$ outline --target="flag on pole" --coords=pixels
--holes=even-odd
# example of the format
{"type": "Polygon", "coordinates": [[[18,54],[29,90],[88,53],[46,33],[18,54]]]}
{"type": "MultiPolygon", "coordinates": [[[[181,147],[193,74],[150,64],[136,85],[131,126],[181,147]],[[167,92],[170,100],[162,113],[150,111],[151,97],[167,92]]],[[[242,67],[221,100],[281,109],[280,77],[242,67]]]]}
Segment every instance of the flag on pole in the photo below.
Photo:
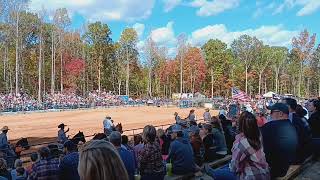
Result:
{"type": "Polygon", "coordinates": [[[232,99],[237,100],[244,102],[250,101],[251,100],[250,98],[246,93],[242,91],[237,88],[233,87],[232,90],[232,99]]]}

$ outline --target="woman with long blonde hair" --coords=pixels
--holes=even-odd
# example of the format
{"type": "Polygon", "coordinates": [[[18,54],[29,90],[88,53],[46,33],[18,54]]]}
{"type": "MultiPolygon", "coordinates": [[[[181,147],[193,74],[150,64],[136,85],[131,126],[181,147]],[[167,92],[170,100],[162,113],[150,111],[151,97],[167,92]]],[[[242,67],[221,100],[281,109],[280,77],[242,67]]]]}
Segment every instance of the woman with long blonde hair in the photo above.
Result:
{"type": "Polygon", "coordinates": [[[86,143],[80,150],[79,164],[78,169],[79,175],[81,180],[127,180],[129,179],[124,165],[118,153],[114,146],[110,143],[106,141],[102,140],[93,140],[86,143]]]}

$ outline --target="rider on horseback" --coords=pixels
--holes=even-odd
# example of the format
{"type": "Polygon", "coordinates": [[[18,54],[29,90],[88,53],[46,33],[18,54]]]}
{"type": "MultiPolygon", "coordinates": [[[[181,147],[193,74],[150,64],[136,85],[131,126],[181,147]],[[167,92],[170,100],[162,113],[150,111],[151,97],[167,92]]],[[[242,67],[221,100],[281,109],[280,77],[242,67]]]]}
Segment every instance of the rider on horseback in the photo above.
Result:
{"type": "Polygon", "coordinates": [[[68,137],[66,135],[67,132],[69,132],[69,127],[66,132],[65,130],[64,132],[64,127],[66,126],[68,126],[62,123],[57,127],[61,129],[58,131],[58,142],[62,144],[68,140],[68,137]]]}
{"type": "Polygon", "coordinates": [[[9,129],[8,126],[5,126],[1,129],[0,129],[2,132],[0,135],[0,149],[3,150],[7,150],[9,147],[8,139],[7,138],[7,134],[9,129]]]}
{"type": "Polygon", "coordinates": [[[112,120],[110,116],[106,116],[105,120],[103,122],[104,129],[104,133],[108,136],[110,135],[114,128],[113,120],[112,120]]]}

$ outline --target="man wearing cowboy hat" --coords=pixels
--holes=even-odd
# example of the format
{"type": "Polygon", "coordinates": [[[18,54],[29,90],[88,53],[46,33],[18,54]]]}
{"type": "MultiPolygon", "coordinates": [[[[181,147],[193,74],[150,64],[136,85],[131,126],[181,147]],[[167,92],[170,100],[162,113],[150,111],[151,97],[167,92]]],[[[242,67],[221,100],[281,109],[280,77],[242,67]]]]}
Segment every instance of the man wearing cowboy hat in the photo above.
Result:
{"type": "Polygon", "coordinates": [[[62,144],[64,144],[64,141],[65,143],[68,139],[66,135],[67,132],[69,132],[69,127],[66,132],[65,130],[64,132],[64,127],[66,126],[68,126],[63,123],[62,123],[57,127],[61,130],[58,131],[58,142],[62,144]]]}
{"type": "Polygon", "coordinates": [[[8,126],[4,126],[4,127],[0,129],[2,132],[0,135],[0,149],[3,150],[8,149],[9,145],[7,137],[8,130],[9,130],[8,126]]]}
{"type": "Polygon", "coordinates": [[[211,110],[208,108],[206,108],[204,114],[203,115],[204,121],[208,121],[207,122],[211,120],[211,115],[209,111],[211,110]]]}
{"type": "Polygon", "coordinates": [[[110,135],[113,130],[114,125],[113,122],[113,121],[110,116],[106,116],[105,120],[103,122],[104,129],[104,133],[108,136],[110,135]]]}

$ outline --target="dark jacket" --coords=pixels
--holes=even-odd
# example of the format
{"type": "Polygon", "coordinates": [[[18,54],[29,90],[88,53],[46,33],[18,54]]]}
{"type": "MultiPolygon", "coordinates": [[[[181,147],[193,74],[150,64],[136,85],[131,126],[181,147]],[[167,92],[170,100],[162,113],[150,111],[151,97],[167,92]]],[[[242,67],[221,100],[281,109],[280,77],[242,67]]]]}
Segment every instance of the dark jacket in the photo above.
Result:
{"type": "Polygon", "coordinates": [[[1,176],[8,179],[8,180],[12,180],[12,178],[11,173],[7,170],[0,170],[0,176],[1,176]]]}
{"type": "Polygon", "coordinates": [[[212,133],[208,133],[210,134],[206,135],[204,139],[203,138],[204,150],[205,150],[204,155],[204,161],[206,162],[210,162],[215,160],[216,159],[215,150],[213,134],[212,133]]]}
{"type": "Polygon", "coordinates": [[[311,129],[312,137],[313,138],[320,138],[320,111],[316,112],[315,112],[312,114],[311,115],[308,121],[311,129]]]}
{"type": "Polygon", "coordinates": [[[173,166],[172,172],[179,175],[188,173],[195,172],[195,164],[193,156],[193,151],[189,141],[183,138],[178,138],[171,143],[169,152],[168,159],[167,161],[172,163],[172,168],[173,166]]]}
{"type": "Polygon", "coordinates": [[[214,142],[214,144],[216,147],[216,152],[227,152],[227,148],[226,141],[223,131],[218,128],[213,128],[212,130],[214,142]]]}
{"type": "Polygon", "coordinates": [[[266,159],[271,169],[271,177],[281,177],[285,176],[290,165],[295,161],[296,157],[297,150],[298,144],[298,136],[295,128],[289,120],[274,120],[276,121],[271,121],[265,124],[261,129],[263,140],[263,145],[266,159]]]}
{"type": "Polygon", "coordinates": [[[66,155],[61,161],[59,167],[59,179],[62,180],[78,180],[80,179],[77,168],[78,168],[79,158],[79,153],[77,152],[73,152],[71,153],[66,155]]]}
{"type": "Polygon", "coordinates": [[[312,137],[311,130],[308,123],[305,119],[300,117],[295,113],[293,113],[292,116],[292,123],[296,129],[298,137],[298,143],[297,158],[295,161],[295,163],[299,163],[298,164],[304,161],[311,153],[311,141],[312,137]]]}

